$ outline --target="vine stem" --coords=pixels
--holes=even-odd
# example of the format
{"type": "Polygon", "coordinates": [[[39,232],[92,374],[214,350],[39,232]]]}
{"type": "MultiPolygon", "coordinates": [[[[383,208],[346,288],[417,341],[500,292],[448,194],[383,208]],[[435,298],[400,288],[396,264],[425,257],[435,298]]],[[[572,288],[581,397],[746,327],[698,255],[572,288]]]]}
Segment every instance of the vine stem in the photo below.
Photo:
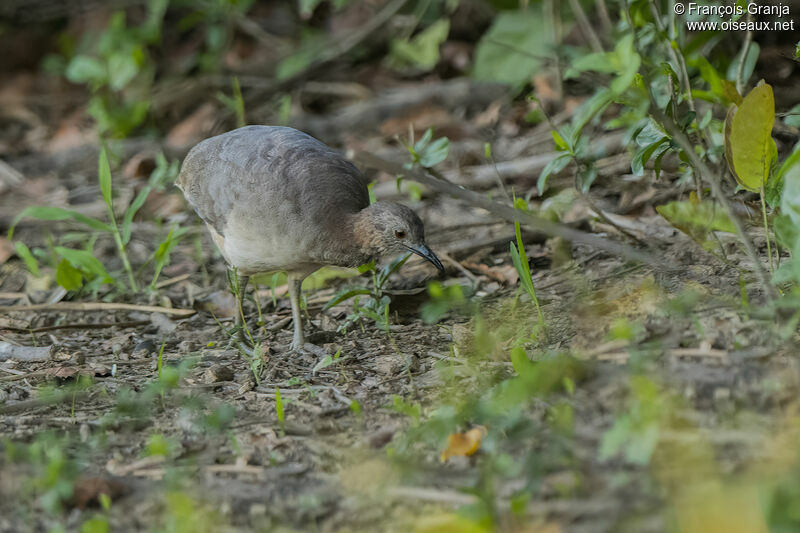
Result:
{"type": "Polygon", "coordinates": [[[774,272],[773,259],[771,249],[767,216],[766,210],[765,195],[765,187],[762,182],[760,195],[762,212],[765,235],[769,260],[769,268],[771,273],[774,272]]]}

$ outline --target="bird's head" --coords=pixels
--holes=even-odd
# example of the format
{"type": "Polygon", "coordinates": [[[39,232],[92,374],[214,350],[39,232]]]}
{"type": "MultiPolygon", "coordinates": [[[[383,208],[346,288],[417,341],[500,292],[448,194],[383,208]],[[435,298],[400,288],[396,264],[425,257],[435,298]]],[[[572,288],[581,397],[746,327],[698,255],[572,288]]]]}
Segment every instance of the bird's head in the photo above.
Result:
{"type": "Polygon", "coordinates": [[[364,232],[368,246],[379,256],[392,255],[408,252],[413,252],[431,263],[442,272],[444,267],[438,258],[425,243],[423,223],[413,210],[401,204],[390,202],[376,202],[364,210],[364,223],[360,229],[364,232]]]}

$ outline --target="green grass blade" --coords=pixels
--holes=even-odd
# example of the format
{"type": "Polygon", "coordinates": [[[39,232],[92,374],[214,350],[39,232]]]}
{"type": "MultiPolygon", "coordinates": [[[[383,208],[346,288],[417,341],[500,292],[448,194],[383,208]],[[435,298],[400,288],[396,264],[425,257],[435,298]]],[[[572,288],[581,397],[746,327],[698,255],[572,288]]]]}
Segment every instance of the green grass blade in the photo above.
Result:
{"type": "Polygon", "coordinates": [[[98,165],[98,176],[101,192],[104,200],[109,209],[113,212],[112,195],[112,185],[111,172],[105,147],[101,149],[98,165]]]}
{"type": "Polygon", "coordinates": [[[134,216],[143,205],[152,189],[153,188],[149,185],[143,188],[128,208],[124,214],[121,229],[121,236],[123,244],[127,244],[130,241],[132,224],[134,216]]]}
{"type": "Polygon", "coordinates": [[[72,220],[86,225],[91,228],[99,231],[112,232],[112,228],[109,224],[75,211],[58,207],[43,207],[33,206],[25,209],[15,217],[9,230],[8,236],[9,240],[13,239],[13,235],[17,224],[24,218],[28,217],[42,220],[53,221],[72,220]]]}
{"type": "Polygon", "coordinates": [[[33,255],[29,248],[23,242],[19,241],[15,243],[16,254],[22,259],[26,266],[33,276],[38,277],[40,276],[40,272],[37,260],[33,255]]]}

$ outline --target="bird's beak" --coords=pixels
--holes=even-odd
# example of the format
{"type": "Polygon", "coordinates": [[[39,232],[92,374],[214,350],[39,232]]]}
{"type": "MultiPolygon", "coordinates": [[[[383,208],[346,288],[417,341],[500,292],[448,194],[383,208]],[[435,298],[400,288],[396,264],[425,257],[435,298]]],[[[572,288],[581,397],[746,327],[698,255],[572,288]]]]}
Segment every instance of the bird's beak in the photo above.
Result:
{"type": "Polygon", "coordinates": [[[406,246],[409,250],[423,258],[433,264],[440,272],[444,272],[444,267],[441,262],[435,254],[428,246],[423,243],[418,245],[406,246]]]}

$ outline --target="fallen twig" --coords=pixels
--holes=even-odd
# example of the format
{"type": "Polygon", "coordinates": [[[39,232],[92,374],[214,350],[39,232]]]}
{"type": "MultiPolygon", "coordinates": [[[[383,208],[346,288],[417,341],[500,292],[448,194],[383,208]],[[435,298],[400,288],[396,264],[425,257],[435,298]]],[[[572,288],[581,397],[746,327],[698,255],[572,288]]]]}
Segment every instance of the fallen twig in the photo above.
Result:
{"type": "Polygon", "coordinates": [[[581,243],[628,259],[650,265],[660,270],[677,269],[663,258],[659,258],[626,245],[574,229],[563,224],[555,223],[531,213],[510,207],[491,200],[485,196],[452,183],[435,178],[423,170],[406,168],[400,163],[383,159],[367,152],[357,152],[352,159],[357,163],[370,168],[378,169],[416,181],[438,191],[466,201],[506,220],[528,225],[550,236],[563,238],[569,241],[581,243]]]}
{"type": "Polygon", "coordinates": [[[5,330],[24,333],[38,333],[62,329],[99,329],[115,327],[133,327],[148,324],[150,324],[150,321],[127,321],[125,322],[120,322],[98,323],[94,324],[88,323],[55,325],[32,328],[27,328],[4,326],[0,325],[0,330],[5,330]]]}
{"type": "Polygon", "coordinates": [[[69,302],[67,303],[43,304],[20,306],[0,306],[0,312],[20,312],[43,311],[74,312],[99,311],[121,310],[145,312],[159,312],[168,315],[183,317],[193,316],[197,312],[192,309],[179,309],[156,306],[116,303],[94,302],[69,302]]]}
{"type": "Polygon", "coordinates": [[[39,362],[48,360],[52,357],[54,350],[54,345],[37,347],[35,346],[22,346],[0,341],[0,360],[5,360],[9,359],[18,361],[31,362],[39,362]]]}

